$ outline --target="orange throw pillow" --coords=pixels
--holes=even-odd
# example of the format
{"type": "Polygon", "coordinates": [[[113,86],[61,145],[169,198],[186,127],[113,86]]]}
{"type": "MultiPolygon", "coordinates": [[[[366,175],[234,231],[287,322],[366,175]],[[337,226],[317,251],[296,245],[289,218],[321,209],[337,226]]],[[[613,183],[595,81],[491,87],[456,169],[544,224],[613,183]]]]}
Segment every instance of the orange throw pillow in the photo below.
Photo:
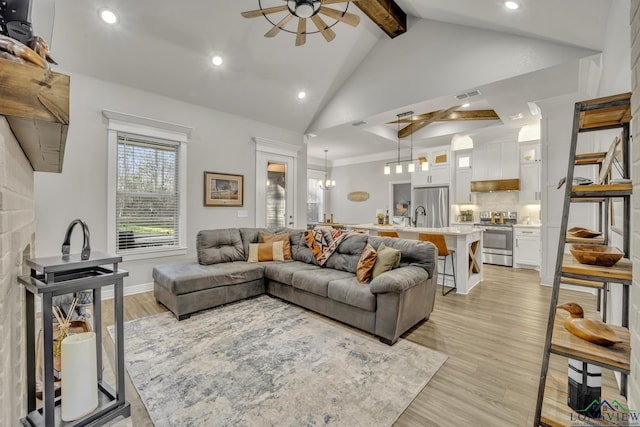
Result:
{"type": "Polygon", "coordinates": [[[283,251],[285,260],[291,260],[292,256],[290,242],[290,235],[287,233],[281,233],[279,234],[262,234],[261,237],[263,243],[269,243],[273,242],[282,241],[283,243],[283,251]]]}
{"type": "Polygon", "coordinates": [[[358,281],[361,283],[367,283],[371,280],[373,268],[376,262],[377,256],[377,252],[371,245],[367,243],[362,253],[357,266],[356,276],[358,281]]]}
{"type": "Polygon", "coordinates": [[[269,243],[253,243],[249,245],[249,256],[247,262],[277,261],[284,261],[283,250],[283,242],[271,242],[269,243]]]}

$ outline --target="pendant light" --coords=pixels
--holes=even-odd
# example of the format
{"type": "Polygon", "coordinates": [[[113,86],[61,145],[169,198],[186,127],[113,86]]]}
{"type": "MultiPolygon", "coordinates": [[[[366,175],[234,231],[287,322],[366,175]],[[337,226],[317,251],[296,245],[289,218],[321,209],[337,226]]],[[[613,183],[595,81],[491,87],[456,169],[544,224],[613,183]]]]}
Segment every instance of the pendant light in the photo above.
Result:
{"type": "Polygon", "coordinates": [[[330,190],[335,187],[336,183],[335,180],[330,180],[328,176],[328,167],[327,156],[328,150],[326,149],[324,150],[325,156],[324,177],[324,181],[320,183],[320,187],[321,189],[326,191],[330,190]]]}

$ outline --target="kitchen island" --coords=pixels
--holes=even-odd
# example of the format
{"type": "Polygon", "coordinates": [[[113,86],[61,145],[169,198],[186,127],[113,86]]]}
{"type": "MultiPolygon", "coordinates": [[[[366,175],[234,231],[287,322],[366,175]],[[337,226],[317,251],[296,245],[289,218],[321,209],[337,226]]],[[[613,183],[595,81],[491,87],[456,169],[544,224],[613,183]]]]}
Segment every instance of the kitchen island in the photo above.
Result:
{"type": "MultiPolygon", "coordinates": [[[[483,280],[482,247],[483,229],[467,226],[435,228],[391,226],[368,224],[350,225],[353,230],[366,232],[373,235],[377,235],[379,231],[396,231],[400,238],[418,240],[419,233],[444,234],[448,248],[455,250],[454,258],[457,287],[457,293],[466,294],[475,286],[483,280]]],[[[445,276],[445,285],[450,287],[454,285],[452,276],[445,276]]],[[[452,274],[452,263],[448,260],[446,274],[452,274]]],[[[438,271],[442,271],[442,261],[438,266],[438,271]]]]}

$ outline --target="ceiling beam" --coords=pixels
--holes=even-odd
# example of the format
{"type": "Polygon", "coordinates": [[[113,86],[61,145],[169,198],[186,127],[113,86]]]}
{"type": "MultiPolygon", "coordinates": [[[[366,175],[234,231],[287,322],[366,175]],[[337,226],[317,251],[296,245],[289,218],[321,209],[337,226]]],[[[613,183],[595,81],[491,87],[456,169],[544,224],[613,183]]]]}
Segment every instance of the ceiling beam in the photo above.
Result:
{"type": "Polygon", "coordinates": [[[460,108],[460,105],[443,110],[440,110],[432,114],[430,118],[426,120],[415,120],[407,126],[401,129],[398,133],[398,138],[404,138],[436,121],[438,121],[447,116],[459,108],[460,108]]]}
{"type": "MultiPolygon", "coordinates": [[[[468,121],[477,120],[498,120],[500,119],[496,112],[490,108],[486,110],[477,110],[455,111],[446,116],[439,119],[438,121],[461,121],[470,120],[468,121]]],[[[388,122],[388,124],[409,123],[420,120],[430,120],[437,111],[414,116],[413,118],[404,119],[388,122]]]]}
{"type": "Polygon", "coordinates": [[[357,1],[352,2],[391,38],[393,38],[407,31],[407,15],[394,0],[365,0],[357,1]]]}

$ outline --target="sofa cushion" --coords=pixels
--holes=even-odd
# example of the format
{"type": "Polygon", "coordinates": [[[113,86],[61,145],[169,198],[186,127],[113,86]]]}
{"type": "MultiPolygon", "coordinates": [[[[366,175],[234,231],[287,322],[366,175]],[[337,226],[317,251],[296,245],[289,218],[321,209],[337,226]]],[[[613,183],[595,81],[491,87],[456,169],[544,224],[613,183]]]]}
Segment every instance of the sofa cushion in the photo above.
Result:
{"type": "Polygon", "coordinates": [[[153,268],[153,278],[156,284],[165,288],[175,295],[179,295],[217,287],[239,284],[261,279],[264,274],[264,266],[260,264],[251,264],[242,261],[219,264],[204,265],[194,262],[180,263],[159,265],[153,268]]]}
{"type": "Polygon", "coordinates": [[[292,256],[293,259],[297,261],[303,262],[307,264],[318,265],[318,262],[309,248],[306,243],[305,237],[306,235],[306,230],[288,230],[290,237],[292,256]]]}
{"type": "Polygon", "coordinates": [[[359,259],[357,266],[356,277],[360,283],[367,283],[371,280],[373,268],[376,262],[377,257],[377,253],[375,249],[368,243],[367,243],[359,259]]]}
{"type": "Polygon", "coordinates": [[[344,239],[326,262],[325,267],[348,272],[355,274],[357,270],[358,261],[367,243],[368,236],[363,234],[351,234],[344,239]]]}
{"type": "Polygon", "coordinates": [[[426,270],[431,279],[437,259],[437,251],[434,245],[430,242],[426,242],[413,240],[370,236],[367,241],[377,250],[382,243],[389,247],[397,249],[401,251],[401,256],[400,267],[411,265],[417,266],[426,270]]]}
{"type": "Polygon", "coordinates": [[[401,259],[401,254],[400,250],[388,247],[383,243],[378,247],[377,253],[377,257],[372,273],[372,278],[374,279],[383,273],[398,267],[400,263],[401,259]]]}
{"type": "Polygon", "coordinates": [[[273,241],[275,242],[261,243],[251,243],[249,246],[249,254],[247,262],[281,261],[284,261],[283,241],[273,241]]]}
{"type": "Polygon", "coordinates": [[[294,288],[303,290],[323,297],[327,297],[328,285],[330,281],[340,279],[345,279],[353,277],[353,274],[346,272],[324,268],[319,271],[313,270],[296,271],[293,275],[292,280],[292,285],[294,288]]]}
{"type": "Polygon", "coordinates": [[[278,234],[271,233],[265,234],[261,233],[259,238],[261,242],[266,243],[275,242],[279,241],[283,243],[283,247],[284,257],[285,260],[291,260],[292,258],[290,241],[290,237],[288,233],[276,233],[278,234]]]}
{"type": "Polygon", "coordinates": [[[197,250],[198,262],[203,265],[206,265],[229,262],[240,261],[245,261],[245,252],[243,248],[243,244],[239,230],[235,228],[230,229],[202,230],[197,235],[197,250]]]}
{"type": "Polygon", "coordinates": [[[291,261],[293,262],[277,263],[273,263],[265,264],[265,278],[289,285],[292,285],[293,274],[298,271],[309,270],[320,270],[319,266],[312,265],[297,261],[291,261]]]}
{"type": "Polygon", "coordinates": [[[241,236],[242,243],[245,256],[245,260],[248,259],[249,249],[249,243],[261,243],[260,238],[260,234],[263,233],[268,234],[274,231],[266,228],[239,228],[239,232],[241,236]]]}
{"type": "Polygon", "coordinates": [[[376,311],[376,297],[370,290],[368,285],[359,283],[355,276],[347,279],[340,279],[329,282],[327,296],[331,299],[348,305],[357,307],[370,312],[376,311]]]}

